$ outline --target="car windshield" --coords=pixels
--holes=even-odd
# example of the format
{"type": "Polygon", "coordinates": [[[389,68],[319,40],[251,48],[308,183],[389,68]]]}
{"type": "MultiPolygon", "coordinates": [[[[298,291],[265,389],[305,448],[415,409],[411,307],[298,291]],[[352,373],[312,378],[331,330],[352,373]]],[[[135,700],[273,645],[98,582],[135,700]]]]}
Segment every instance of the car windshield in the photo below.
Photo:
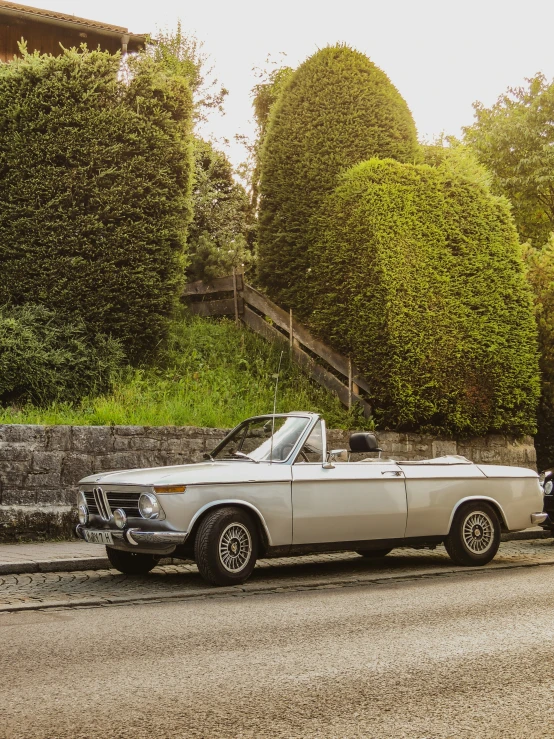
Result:
{"type": "Polygon", "coordinates": [[[285,461],[290,455],[311,420],[307,417],[293,416],[265,416],[243,422],[237,429],[233,431],[211,455],[212,459],[232,459],[245,461],[249,459],[254,462],[267,461],[285,461]]]}

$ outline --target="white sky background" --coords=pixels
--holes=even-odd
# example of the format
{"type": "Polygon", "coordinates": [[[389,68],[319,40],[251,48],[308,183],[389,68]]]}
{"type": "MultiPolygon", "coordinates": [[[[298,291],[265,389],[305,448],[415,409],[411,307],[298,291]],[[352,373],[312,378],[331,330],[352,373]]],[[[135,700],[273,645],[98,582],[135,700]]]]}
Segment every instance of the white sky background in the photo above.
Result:
{"type": "Polygon", "coordinates": [[[282,51],[287,54],[283,62],[294,67],[318,49],[330,43],[345,42],[361,51],[386,72],[406,100],[414,117],[420,138],[430,139],[442,132],[459,135],[462,126],[473,121],[472,103],[477,99],[490,106],[508,86],[517,86],[540,70],[549,79],[554,78],[554,2],[545,0],[480,0],[412,0],[334,0],[276,0],[270,3],[257,0],[158,0],[151,2],[132,0],[22,0],[27,4],[128,27],[131,32],[155,34],[156,27],[174,27],[177,17],[182,20],[184,29],[193,33],[203,42],[220,83],[229,89],[225,116],[213,115],[208,127],[213,137],[231,139],[229,153],[236,166],[244,159],[244,149],[232,142],[235,133],[253,134],[250,90],[256,81],[252,67],[264,67],[268,53],[277,61],[282,51]]]}

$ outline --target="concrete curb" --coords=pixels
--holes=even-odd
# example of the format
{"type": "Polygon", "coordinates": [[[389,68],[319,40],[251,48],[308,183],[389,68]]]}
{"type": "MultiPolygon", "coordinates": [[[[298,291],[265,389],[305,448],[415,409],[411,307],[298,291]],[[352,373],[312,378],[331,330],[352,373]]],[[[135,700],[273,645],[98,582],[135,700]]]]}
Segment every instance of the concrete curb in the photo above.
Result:
{"type": "Polygon", "coordinates": [[[5,574],[28,574],[54,572],[65,572],[89,570],[93,570],[110,569],[111,566],[108,559],[104,557],[92,557],[90,558],[73,558],[46,560],[41,560],[18,562],[0,563],[0,575],[5,574]]]}
{"type": "MultiPolygon", "coordinates": [[[[88,558],[71,558],[0,563],[0,575],[45,573],[52,572],[66,572],[92,570],[103,570],[112,569],[109,560],[105,557],[92,557],[88,558]]],[[[529,529],[523,531],[503,534],[501,538],[503,542],[509,541],[545,539],[553,537],[553,532],[546,530],[529,529]]],[[[171,558],[163,558],[159,564],[172,564],[171,558]]]]}
{"type": "Polygon", "coordinates": [[[520,540],[543,539],[552,538],[554,534],[551,530],[538,529],[539,527],[528,529],[521,531],[502,534],[501,541],[516,541],[520,540]]]}
{"type": "Polygon", "coordinates": [[[343,588],[394,585],[419,580],[431,580],[461,575],[472,576],[488,575],[507,570],[536,567],[554,567],[554,561],[546,562],[531,562],[508,564],[491,564],[483,568],[467,567],[455,567],[440,571],[417,572],[413,573],[405,572],[398,574],[360,576],[346,579],[303,580],[285,581],[280,584],[247,584],[240,586],[215,588],[208,586],[162,594],[158,593],[135,595],[88,598],[74,598],[67,600],[0,605],[0,615],[25,611],[35,611],[68,610],[74,608],[84,608],[135,605],[203,599],[217,599],[233,597],[242,597],[277,594],[300,591],[334,590],[343,588]]]}

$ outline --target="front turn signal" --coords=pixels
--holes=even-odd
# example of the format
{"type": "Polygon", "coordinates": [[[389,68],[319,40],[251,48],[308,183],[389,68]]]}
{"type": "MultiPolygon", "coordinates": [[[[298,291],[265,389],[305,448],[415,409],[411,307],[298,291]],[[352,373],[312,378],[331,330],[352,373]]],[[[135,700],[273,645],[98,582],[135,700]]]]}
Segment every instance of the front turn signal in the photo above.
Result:
{"type": "Polygon", "coordinates": [[[153,489],[156,494],[171,494],[184,493],[186,489],[186,485],[163,485],[159,486],[153,486],[153,489]]]}

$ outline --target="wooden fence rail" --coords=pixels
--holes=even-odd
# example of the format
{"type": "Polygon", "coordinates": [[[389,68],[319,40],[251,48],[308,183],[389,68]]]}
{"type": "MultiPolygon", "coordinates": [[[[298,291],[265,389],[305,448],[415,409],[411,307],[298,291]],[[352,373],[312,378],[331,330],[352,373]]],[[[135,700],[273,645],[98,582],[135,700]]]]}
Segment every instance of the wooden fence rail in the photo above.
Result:
{"type": "Polygon", "coordinates": [[[203,317],[228,315],[233,316],[237,322],[241,321],[261,336],[272,342],[276,341],[287,342],[292,356],[305,372],[321,385],[336,394],[344,405],[349,408],[355,403],[361,405],[365,417],[371,416],[371,405],[361,396],[360,391],[370,392],[369,386],[350,359],[338,353],[311,335],[307,328],[293,317],[292,311],[287,312],[245,282],[241,273],[215,279],[208,283],[199,281],[186,285],[181,298],[187,302],[192,312],[203,317]],[[317,361],[314,357],[321,359],[328,366],[338,372],[339,377],[317,361]]]}

